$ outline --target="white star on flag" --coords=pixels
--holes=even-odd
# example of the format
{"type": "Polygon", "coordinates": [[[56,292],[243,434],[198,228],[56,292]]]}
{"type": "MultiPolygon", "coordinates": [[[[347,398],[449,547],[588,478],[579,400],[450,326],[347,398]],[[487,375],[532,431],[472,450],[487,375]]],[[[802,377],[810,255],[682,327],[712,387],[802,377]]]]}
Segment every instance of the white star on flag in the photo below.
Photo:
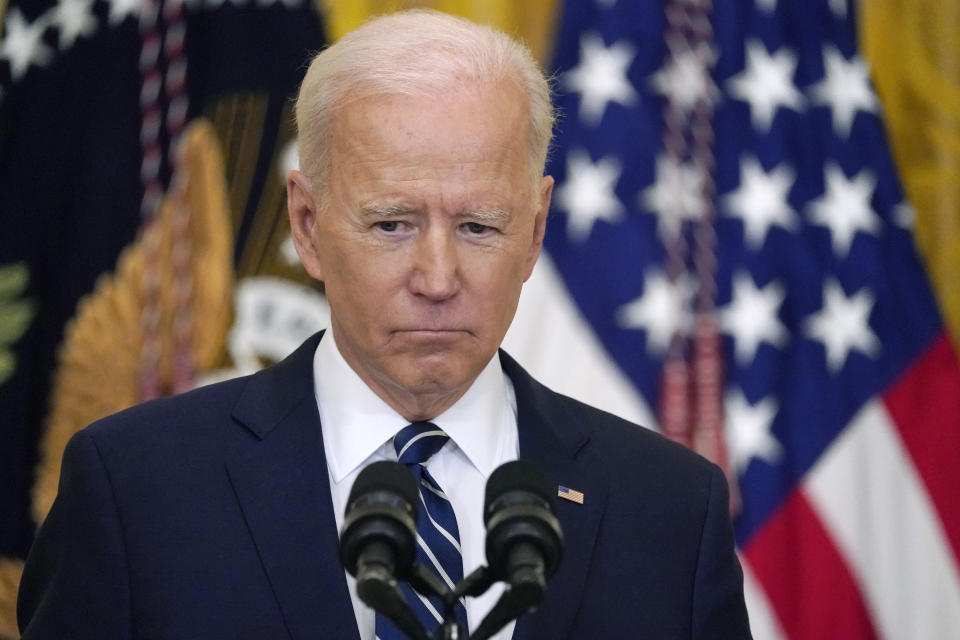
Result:
{"type": "Polygon", "coordinates": [[[590,125],[599,125],[609,102],[615,102],[628,107],[634,105],[638,99],[637,93],[627,77],[628,69],[636,54],[635,48],[626,41],[617,42],[608,47],[604,46],[602,38],[594,33],[588,33],[581,38],[580,61],[578,65],[560,76],[561,83],[567,91],[577,92],[581,95],[579,113],[581,120],[590,125]]]}
{"type": "Polygon", "coordinates": [[[731,464],[738,474],[742,474],[753,458],[758,458],[772,465],[777,463],[782,454],[782,447],[773,434],[771,428],[778,409],[778,404],[774,396],[768,396],[755,405],[749,404],[741,389],[729,391],[725,399],[725,433],[731,464]]]}
{"type": "Polygon", "coordinates": [[[824,48],[824,79],[809,88],[814,104],[828,105],[831,109],[834,129],[840,137],[849,137],[854,119],[858,110],[875,114],[879,112],[879,103],[870,85],[869,71],[861,57],[855,56],[847,61],[836,47],[828,46],[824,48]]]}
{"type": "Polygon", "coordinates": [[[54,25],[59,29],[59,45],[61,49],[71,48],[79,36],[92,36],[97,30],[97,21],[92,12],[93,0],[59,0],[57,7],[53,10],[52,19],[54,25]]]}
{"type": "Polygon", "coordinates": [[[708,72],[716,57],[715,51],[705,44],[695,50],[687,50],[671,57],[665,66],[651,76],[651,86],[660,94],[666,96],[669,101],[686,111],[692,110],[699,100],[706,100],[713,104],[719,100],[719,92],[708,72]]]}
{"type": "Polygon", "coordinates": [[[829,5],[831,10],[836,17],[840,19],[846,19],[848,10],[847,4],[847,0],[829,0],[829,5]]]}
{"type": "MultiPolygon", "coordinates": [[[[544,243],[561,295],[586,322],[585,331],[607,354],[664,433],[719,461],[730,482],[736,542],[743,556],[750,623],[757,638],[785,640],[808,634],[860,639],[865,633],[894,638],[960,638],[960,569],[954,561],[960,538],[944,535],[944,522],[960,522],[959,487],[924,481],[950,468],[947,425],[960,425],[960,369],[909,222],[910,214],[884,129],[882,97],[864,65],[876,62],[859,47],[857,9],[869,0],[770,0],[626,2],[604,9],[600,0],[570,0],[564,12],[554,55],[557,77],[581,63],[583,33],[602,34],[604,44],[628,40],[637,49],[628,73],[638,97],[633,108],[607,102],[599,124],[590,127],[578,114],[582,96],[559,87],[556,103],[568,116],[560,123],[549,171],[564,183],[570,149],[589,151],[589,160],[617,158],[622,169],[614,189],[625,209],[615,225],[597,219],[587,242],[571,242],[561,207],[544,243]],[[796,545],[798,527],[810,525],[824,534],[812,545],[796,545]],[[820,597],[827,574],[841,600],[820,597]],[[688,272],[694,295],[674,283],[688,272]],[[903,585],[911,586],[911,607],[902,606],[903,585]],[[719,102],[711,106],[710,87],[720,92],[719,102]],[[787,573],[810,579],[783,581],[787,573]],[[816,554],[829,545],[831,557],[816,554]]],[[[578,359],[575,367],[544,367],[581,375],[569,389],[607,391],[621,382],[603,382],[578,359]]],[[[532,338],[557,324],[538,302],[528,305],[532,338]]],[[[896,49],[896,38],[879,44],[896,49]]]]}
{"type": "Polygon", "coordinates": [[[825,194],[810,204],[809,215],[811,222],[816,225],[829,227],[833,248],[838,257],[848,257],[854,235],[859,231],[876,235],[880,227],[880,219],[873,210],[870,203],[877,179],[868,169],[864,169],[852,179],[848,179],[840,167],[832,163],[825,166],[825,194]]]}
{"type": "Polygon", "coordinates": [[[702,192],[704,181],[701,171],[691,164],[686,163],[678,165],[669,154],[660,154],[656,161],[656,175],[654,183],[641,193],[639,200],[642,207],[657,214],[657,230],[662,242],[666,244],[672,241],[679,231],[683,221],[700,219],[704,213],[705,204],[702,192]]]}
{"type": "Polygon", "coordinates": [[[573,150],[568,154],[566,180],[556,191],[556,206],[568,213],[567,224],[568,237],[573,241],[582,242],[588,239],[597,220],[604,220],[611,223],[618,221],[624,211],[624,207],[613,191],[621,173],[619,162],[612,156],[602,158],[595,163],[591,162],[588,153],[582,150],[573,150]]]}
{"type": "Polygon", "coordinates": [[[838,281],[830,277],[824,284],[822,309],[806,319],[805,332],[809,338],[824,343],[827,366],[833,374],[840,371],[852,350],[856,350],[872,358],[877,356],[881,348],[879,340],[869,325],[869,318],[874,302],[874,297],[868,288],[864,287],[851,297],[847,297],[838,281]]]}
{"type": "Polygon", "coordinates": [[[787,47],[782,47],[773,55],[769,54],[761,41],[751,40],[746,43],[746,60],[744,70],[728,80],[727,85],[730,94],[742,101],[749,103],[752,123],[754,129],[761,132],[768,132],[779,107],[789,108],[795,111],[800,111],[803,105],[803,95],[794,84],[793,79],[797,64],[797,55],[787,47]]]}
{"type": "Polygon", "coordinates": [[[616,312],[616,321],[623,329],[640,329],[646,331],[646,345],[648,352],[654,355],[660,355],[666,352],[673,334],[679,332],[687,333],[692,323],[692,318],[688,310],[693,291],[692,285],[688,278],[683,278],[673,284],[661,271],[649,270],[644,275],[643,293],[640,297],[618,308],[616,312]]]}
{"type": "Polygon", "coordinates": [[[720,319],[724,332],[733,337],[736,359],[743,366],[748,366],[754,359],[761,342],[765,342],[775,347],[781,347],[785,345],[790,334],[777,315],[785,297],[785,290],[778,282],[772,281],[762,288],[757,287],[748,272],[739,270],[733,277],[733,291],[730,303],[720,310],[720,319]]]}
{"type": "Polygon", "coordinates": [[[6,19],[6,34],[0,42],[0,59],[8,60],[11,75],[14,81],[21,79],[26,73],[31,65],[41,67],[49,63],[52,57],[52,53],[47,45],[43,44],[43,34],[46,27],[46,21],[41,17],[31,24],[26,21],[18,7],[10,7],[6,19]]]}
{"type": "Polygon", "coordinates": [[[128,17],[139,19],[140,12],[143,5],[142,0],[108,0],[110,4],[109,17],[109,22],[111,26],[115,26],[121,23],[128,17]]]}
{"type": "Polygon", "coordinates": [[[785,162],[769,172],[765,172],[759,162],[754,157],[744,156],[741,160],[740,175],[740,183],[737,189],[725,196],[724,202],[729,214],[740,217],[743,221],[745,243],[754,250],[760,250],[772,226],[776,225],[788,231],[793,231],[798,227],[796,212],[790,207],[787,198],[795,180],[794,172],[785,162]]]}
{"type": "Polygon", "coordinates": [[[914,228],[916,219],[916,213],[914,208],[907,202],[902,202],[893,208],[893,219],[894,223],[904,229],[911,230],[914,228]]]}

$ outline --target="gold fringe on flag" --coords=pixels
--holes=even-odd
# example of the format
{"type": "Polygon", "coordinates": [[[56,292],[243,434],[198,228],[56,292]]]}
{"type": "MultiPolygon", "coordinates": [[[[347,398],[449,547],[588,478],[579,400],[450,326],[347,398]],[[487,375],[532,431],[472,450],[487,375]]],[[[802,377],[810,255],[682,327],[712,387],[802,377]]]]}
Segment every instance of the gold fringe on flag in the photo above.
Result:
{"type": "Polygon", "coordinates": [[[17,590],[22,569],[22,563],[16,560],[4,558],[0,558],[0,639],[9,638],[15,638],[19,637],[13,604],[16,602],[17,590]]]}
{"type": "Polygon", "coordinates": [[[481,24],[487,24],[524,41],[541,63],[549,65],[554,39],[554,32],[561,3],[556,0],[527,0],[523,2],[511,0],[356,0],[349,2],[330,0],[317,0],[326,20],[326,27],[331,41],[335,41],[373,16],[413,8],[429,8],[468,18],[481,24]]]}
{"type": "Polygon", "coordinates": [[[860,3],[860,37],[883,105],[894,155],[908,196],[916,215],[916,240],[928,266],[941,307],[955,344],[960,344],[960,255],[960,3],[940,0],[872,0],[860,3]]]}

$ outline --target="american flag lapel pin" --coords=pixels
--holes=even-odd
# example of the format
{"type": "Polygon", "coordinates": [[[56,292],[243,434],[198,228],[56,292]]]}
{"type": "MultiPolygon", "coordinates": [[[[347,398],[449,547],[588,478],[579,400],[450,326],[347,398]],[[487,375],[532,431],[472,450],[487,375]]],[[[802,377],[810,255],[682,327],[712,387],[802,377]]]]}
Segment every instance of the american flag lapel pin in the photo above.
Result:
{"type": "Polygon", "coordinates": [[[558,488],[558,497],[580,504],[584,504],[584,496],[583,492],[560,485],[558,488]]]}

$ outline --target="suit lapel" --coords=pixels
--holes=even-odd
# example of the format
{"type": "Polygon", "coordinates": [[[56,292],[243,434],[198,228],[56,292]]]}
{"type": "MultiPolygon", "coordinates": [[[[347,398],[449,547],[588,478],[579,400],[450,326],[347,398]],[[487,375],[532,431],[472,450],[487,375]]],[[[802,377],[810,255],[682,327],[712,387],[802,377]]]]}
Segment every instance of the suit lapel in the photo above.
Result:
{"type": "Polygon", "coordinates": [[[588,442],[588,436],[564,411],[555,394],[535,381],[510,357],[501,351],[501,360],[505,371],[513,383],[517,398],[520,458],[536,463],[546,472],[554,486],[564,486],[584,493],[583,505],[564,499],[555,499],[556,514],[562,526],[564,538],[564,555],[558,571],[548,582],[545,597],[535,614],[522,617],[517,624],[513,638],[561,638],[567,635],[577,612],[590,562],[599,525],[606,505],[607,487],[599,474],[577,459],[577,454],[588,442]]]}
{"type": "Polygon", "coordinates": [[[344,572],[339,560],[339,541],[336,529],[319,421],[313,390],[312,359],[320,336],[314,336],[282,363],[252,377],[234,411],[234,417],[261,439],[251,450],[229,461],[227,469],[264,568],[279,604],[290,635],[295,640],[304,640],[321,637],[359,638],[344,572]]]}
{"type": "MultiPolygon", "coordinates": [[[[291,637],[296,640],[324,637],[360,639],[344,573],[339,560],[339,539],[335,523],[318,413],[313,392],[312,358],[321,335],[313,337],[281,363],[252,377],[234,411],[234,417],[260,439],[251,450],[227,462],[227,469],[264,568],[276,596],[291,637]]],[[[518,621],[514,639],[566,637],[579,608],[572,604],[580,601],[598,529],[606,505],[607,488],[600,475],[576,459],[579,451],[587,444],[588,436],[568,417],[556,395],[532,379],[516,362],[501,350],[501,361],[516,390],[521,458],[537,463],[553,482],[584,493],[584,505],[557,498],[555,508],[564,533],[564,557],[556,574],[548,581],[547,592],[537,612],[518,621]]]]}

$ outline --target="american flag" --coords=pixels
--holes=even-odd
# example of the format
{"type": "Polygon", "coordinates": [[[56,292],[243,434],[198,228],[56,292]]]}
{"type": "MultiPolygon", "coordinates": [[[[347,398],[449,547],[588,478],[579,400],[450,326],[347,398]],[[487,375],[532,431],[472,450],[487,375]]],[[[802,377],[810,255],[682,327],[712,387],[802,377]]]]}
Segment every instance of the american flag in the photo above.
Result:
{"type": "Polygon", "coordinates": [[[558,497],[580,504],[584,504],[584,494],[580,491],[563,486],[558,486],[558,497]]]}
{"type": "Polygon", "coordinates": [[[960,371],[914,245],[911,214],[888,149],[880,105],[857,45],[854,6],[845,0],[574,0],[564,3],[554,59],[561,119],[548,171],[557,180],[545,251],[505,344],[549,384],[685,440],[724,465],[737,498],[732,505],[754,636],[760,640],[960,638],[960,471],[960,371]]]}

